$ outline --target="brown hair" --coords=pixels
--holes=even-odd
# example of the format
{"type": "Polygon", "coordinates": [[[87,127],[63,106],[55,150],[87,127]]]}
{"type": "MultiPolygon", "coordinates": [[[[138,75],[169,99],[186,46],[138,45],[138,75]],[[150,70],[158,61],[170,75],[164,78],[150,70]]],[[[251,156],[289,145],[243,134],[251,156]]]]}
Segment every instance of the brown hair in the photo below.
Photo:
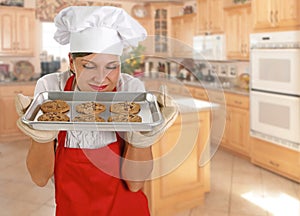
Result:
{"type": "Polygon", "coordinates": [[[79,52],[77,53],[71,53],[73,59],[75,59],[77,57],[83,57],[94,53],[84,52],[79,52]]]}

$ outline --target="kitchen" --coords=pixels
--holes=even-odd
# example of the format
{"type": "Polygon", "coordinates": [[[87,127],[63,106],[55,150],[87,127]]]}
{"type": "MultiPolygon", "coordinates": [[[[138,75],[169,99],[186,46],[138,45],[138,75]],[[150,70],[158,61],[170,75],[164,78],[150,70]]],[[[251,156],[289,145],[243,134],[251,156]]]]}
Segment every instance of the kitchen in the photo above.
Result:
{"type": "MultiPolygon", "coordinates": [[[[160,38],[151,37],[146,42],[146,55],[150,56],[145,63],[146,70],[142,78],[149,87],[157,88],[158,79],[176,78],[181,82],[168,82],[168,90],[171,95],[182,94],[188,94],[197,99],[216,102],[226,107],[226,113],[220,113],[222,118],[226,117],[226,125],[217,130],[224,133],[221,138],[217,135],[212,137],[221,142],[221,147],[215,149],[217,153],[211,163],[210,191],[205,196],[205,205],[199,200],[199,207],[178,211],[178,215],[257,215],[299,215],[300,200],[300,154],[298,149],[270,140],[255,137],[250,134],[252,97],[251,87],[242,76],[250,75],[251,86],[253,68],[251,60],[251,53],[255,47],[251,47],[250,38],[255,38],[255,33],[289,31],[300,30],[300,19],[296,9],[300,8],[298,1],[274,1],[270,0],[266,2],[252,0],[247,2],[234,4],[233,1],[219,0],[212,1],[199,0],[179,2],[153,2],[142,6],[133,1],[113,2],[120,5],[130,12],[137,11],[136,17],[151,34],[160,38]],[[192,48],[194,40],[202,37],[193,37],[207,34],[216,35],[225,34],[226,58],[221,58],[205,62],[210,64],[204,66],[202,56],[198,57],[192,48]],[[179,71],[177,65],[181,64],[189,69],[188,63],[183,62],[184,59],[193,59],[198,69],[188,78],[188,71],[183,69],[179,71]],[[165,20],[159,20],[160,25],[155,26],[155,15],[153,11],[165,11],[169,12],[165,20]],[[230,193],[231,187],[237,191],[244,191],[243,196],[235,193],[230,193]],[[217,82],[201,79],[201,71],[204,78],[213,77],[217,82]],[[165,43],[164,33],[171,38],[170,43],[165,43]],[[164,64],[166,69],[157,70],[159,63],[164,64]],[[260,183],[258,187],[267,187],[257,189],[257,180],[265,182],[265,186],[260,183]],[[217,167],[222,174],[213,172],[217,167]],[[220,188],[219,181],[224,182],[224,186],[220,188]],[[230,195],[217,196],[225,192],[230,195]],[[167,28],[167,33],[159,28],[167,28]],[[218,91],[218,87],[222,87],[223,92],[218,91]],[[260,190],[256,195],[252,190],[260,190]],[[276,206],[275,211],[269,206],[276,206]],[[220,160],[214,163],[215,157],[220,160]],[[222,74],[222,66],[226,71],[222,74]],[[230,166],[225,169],[223,165],[230,166]],[[156,54],[155,58],[150,54],[156,54]]],[[[21,198],[17,200],[17,194],[24,190],[17,178],[26,176],[24,161],[27,145],[21,145],[23,138],[16,142],[10,138],[17,139],[18,131],[13,120],[17,118],[17,113],[8,113],[1,110],[1,140],[9,140],[1,142],[2,160],[6,159],[5,152],[10,157],[10,161],[3,161],[0,166],[5,174],[0,183],[14,189],[12,195],[2,188],[1,203],[1,209],[5,210],[6,204],[13,207],[13,200],[20,205],[25,203],[27,208],[22,210],[28,212],[38,209],[37,203],[42,204],[39,208],[39,215],[46,215],[42,209],[53,210],[53,198],[44,196],[45,190],[52,194],[51,185],[45,189],[34,188],[27,180],[27,185],[32,189],[29,193],[29,197],[33,198],[40,195],[45,200],[31,203],[21,198]],[[17,165],[13,164],[14,154],[18,155],[17,165]],[[7,146],[7,142],[16,144],[7,146]],[[19,169],[20,173],[16,175],[15,171],[19,169]],[[11,196],[8,200],[4,195],[11,196]]],[[[13,54],[1,54],[0,60],[4,65],[9,64],[9,71],[14,70],[14,63],[21,61],[30,62],[28,68],[34,68],[34,76],[31,72],[19,74],[15,72],[14,76],[19,77],[20,81],[7,82],[7,74],[1,84],[1,106],[8,110],[14,110],[14,95],[20,91],[28,95],[32,94],[35,82],[34,77],[39,76],[42,70],[41,65],[42,41],[38,40],[41,36],[41,20],[34,18],[35,33],[34,37],[28,36],[34,46],[25,54],[20,51],[13,54]]],[[[17,9],[32,8],[36,10],[40,9],[35,4],[41,1],[25,1],[23,6],[17,9]]],[[[7,30],[6,22],[1,22],[1,29],[7,30]]],[[[293,121],[299,122],[295,116],[293,121]]],[[[17,49],[18,43],[13,46],[17,49]]],[[[269,35],[261,37],[274,37],[269,35]]]]}

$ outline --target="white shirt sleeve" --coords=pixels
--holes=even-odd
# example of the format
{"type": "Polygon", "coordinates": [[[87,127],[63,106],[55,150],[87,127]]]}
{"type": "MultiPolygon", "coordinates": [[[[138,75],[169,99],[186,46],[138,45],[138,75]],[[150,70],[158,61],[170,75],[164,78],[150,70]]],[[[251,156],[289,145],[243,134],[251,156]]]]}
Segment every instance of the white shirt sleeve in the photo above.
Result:
{"type": "Polygon", "coordinates": [[[48,74],[42,77],[37,81],[34,94],[35,96],[42,92],[47,91],[63,91],[67,80],[72,74],[71,72],[67,71],[65,72],[60,72],[48,74]]]}

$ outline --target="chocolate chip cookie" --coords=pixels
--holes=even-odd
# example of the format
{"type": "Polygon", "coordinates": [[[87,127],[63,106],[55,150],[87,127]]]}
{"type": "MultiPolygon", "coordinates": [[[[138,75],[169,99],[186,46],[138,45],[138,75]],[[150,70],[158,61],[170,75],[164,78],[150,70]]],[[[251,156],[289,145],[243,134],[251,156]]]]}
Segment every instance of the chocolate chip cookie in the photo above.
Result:
{"type": "Polygon", "coordinates": [[[104,119],[96,114],[97,115],[91,114],[80,114],[76,116],[73,119],[74,122],[105,122],[105,119],[104,119]]]}
{"type": "Polygon", "coordinates": [[[84,103],[79,104],[76,106],[76,110],[78,113],[87,114],[98,114],[104,112],[106,109],[105,105],[101,104],[102,103],[92,102],[86,102],[84,103]]]}
{"type": "Polygon", "coordinates": [[[142,118],[138,115],[134,114],[120,114],[116,115],[113,115],[108,118],[108,122],[142,122],[142,118]]]}
{"type": "Polygon", "coordinates": [[[132,102],[123,102],[119,103],[111,104],[110,108],[110,112],[122,114],[136,114],[140,112],[140,105],[138,103],[132,102]]]}
{"type": "Polygon", "coordinates": [[[64,113],[69,111],[70,109],[70,107],[66,101],[60,100],[54,100],[45,102],[41,105],[41,109],[44,113],[53,112],[57,112],[64,113]]]}
{"type": "Polygon", "coordinates": [[[69,122],[70,120],[70,119],[66,114],[59,112],[47,112],[39,116],[37,120],[40,121],[64,121],[69,122]]]}

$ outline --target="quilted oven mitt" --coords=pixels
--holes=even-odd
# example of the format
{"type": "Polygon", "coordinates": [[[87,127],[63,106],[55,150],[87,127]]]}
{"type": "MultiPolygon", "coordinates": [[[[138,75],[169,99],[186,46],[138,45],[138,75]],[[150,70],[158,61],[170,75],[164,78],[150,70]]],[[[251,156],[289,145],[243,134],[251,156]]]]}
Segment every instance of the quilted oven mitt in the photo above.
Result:
{"type": "Polygon", "coordinates": [[[22,95],[24,94],[17,94],[15,98],[15,105],[17,113],[18,113],[19,117],[16,123],[17,123],[18,128],[26,135],[30,137],[34,140],[39,143],[44,143],[52,141],[57,137],[58,133],[58,131],[50,131],[36,130],[31,128],[27,125],[22,122],[22,118],[26,111],[29,107],[33,99],[34,98],[27,96],[22,95]]]}

